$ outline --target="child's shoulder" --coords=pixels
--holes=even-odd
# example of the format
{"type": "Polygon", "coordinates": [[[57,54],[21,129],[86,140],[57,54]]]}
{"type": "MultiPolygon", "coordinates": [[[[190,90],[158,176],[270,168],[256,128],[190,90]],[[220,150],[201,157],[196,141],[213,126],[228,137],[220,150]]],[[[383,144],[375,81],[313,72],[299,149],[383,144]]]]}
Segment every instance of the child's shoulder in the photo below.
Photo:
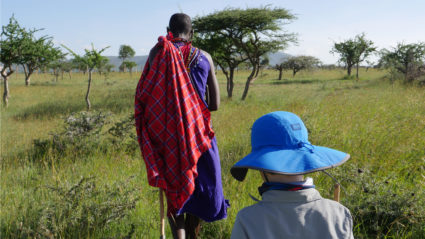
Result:
{"type": "Polygon", "coordinates": [[[340,210],[348,211],[349,213],[349,209],[345,207],[345,206],[338,202],[337,201],[325,198],[321,198],[323,199],[321,201],[326,204],[330,206],[328,207],[336,208],[340,210]]]}
{"type": "Polygon", "coordinates": [[[239,209],[238,216],[244,217],[252,215],[258,214],[261,209],[260,208],[262,203],[263,202],[259,201],[250,206],[245,207],[240,210],[239,209]]]}
{"type": "Polygon", "coordinates": [[[335,216],[342,217],[349,219],[352,219],[351,213],[350,213],[349,209],[340,203],[330,199],[322,198],[323,199],[317,201],[315,206],[315,210],[325,215],[335,216]]]}

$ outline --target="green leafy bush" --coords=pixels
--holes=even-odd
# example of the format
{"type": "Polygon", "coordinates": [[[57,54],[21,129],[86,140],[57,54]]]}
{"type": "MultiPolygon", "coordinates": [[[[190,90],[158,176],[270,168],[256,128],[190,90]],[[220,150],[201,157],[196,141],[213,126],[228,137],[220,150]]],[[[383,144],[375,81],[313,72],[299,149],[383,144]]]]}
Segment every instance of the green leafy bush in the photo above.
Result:
{"type": "Polygon", "coordinates": [[[352,187],[344,189],[346,194],[342,199],[342,204],[349,208],[353,216],[354,222],[354,231],[356,238],[421,238],[425,229],[425,213],[423,209],[425,205],[425,194],[423,189],[424,185],[418,185],[414,188],[410,187],[412,179],[405,178],[403,179],[398,175],[391,175],[384,177],[380,177],[366,169],[361,169],[351,168],[349,172],[340,172],[339,178],[348,183],[352,187]]]}

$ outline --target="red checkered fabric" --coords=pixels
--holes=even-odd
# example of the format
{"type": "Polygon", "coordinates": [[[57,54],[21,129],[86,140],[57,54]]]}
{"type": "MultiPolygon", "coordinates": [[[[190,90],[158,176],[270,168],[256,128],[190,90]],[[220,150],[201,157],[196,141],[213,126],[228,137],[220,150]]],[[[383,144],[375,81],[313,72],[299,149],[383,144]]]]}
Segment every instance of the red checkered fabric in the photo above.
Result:
{"type": "Polygon", "coordinates": [[[165,37],[160,37],[156,46],[159,50],[151,65],[147,61],[137,87],[135,99],[135,117],[138,140],[147,171],[148,181],[151,186],[163,188],[169,201],[174,209],[180,209],[194,191],[197,174],[197,162],[202,153],[208,150],[211,146],[211,139],[215,136],[211,127],[210,113],[206,106],[196,92],[191,82],[183,61],[178,49],[165,37]]]}

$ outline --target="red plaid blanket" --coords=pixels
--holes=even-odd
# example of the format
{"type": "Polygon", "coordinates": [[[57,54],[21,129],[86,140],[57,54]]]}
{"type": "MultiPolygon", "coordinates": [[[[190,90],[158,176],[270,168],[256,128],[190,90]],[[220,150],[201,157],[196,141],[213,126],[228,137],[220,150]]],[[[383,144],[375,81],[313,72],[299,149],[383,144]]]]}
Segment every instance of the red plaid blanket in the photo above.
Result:
{"type": "Polygon", "coordinates": [[[159,37],[157,45],[160,49],[150,66],[148,60],[138,84],[135,97],[135,117],[138,140],[147,171],[148,181],[151,186],[163,188],[168,200],[175,209],[180,209],[193,192],[195,187],[194,183],[197,176],[197,162],[202,153],[208,150],[211,146],[211,140],[214,136],[210,122],[210,112],[197,94],[191,82],[183,60],[177,48],[166,37],[159,37]]]}

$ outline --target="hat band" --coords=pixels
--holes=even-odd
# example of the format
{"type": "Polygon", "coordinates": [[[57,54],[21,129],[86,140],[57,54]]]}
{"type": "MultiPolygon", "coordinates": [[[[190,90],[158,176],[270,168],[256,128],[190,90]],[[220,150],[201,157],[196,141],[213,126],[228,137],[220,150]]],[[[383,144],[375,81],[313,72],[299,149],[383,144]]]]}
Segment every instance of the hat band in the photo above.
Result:
{"type": "Polygon", "coordinates": [[[303,148],[302,147],[306,148],[311,152],[309,153],[313,153],[314,147],[315,146],[308,142],[299,142],[298,144],[299,148],[303,148]]]}
{"type": "Polygon", "coordinates": [[[252,149],[253,150],[259,150],[263,148],[269,147],[273,147],[281,149],[293,150],[296,149],[305,148],[309,150],[312,154],[315,147],[315,146],[308,142],[300,142],[292,146],[276,145],[267,145],[257,146],[252,149]]]}

